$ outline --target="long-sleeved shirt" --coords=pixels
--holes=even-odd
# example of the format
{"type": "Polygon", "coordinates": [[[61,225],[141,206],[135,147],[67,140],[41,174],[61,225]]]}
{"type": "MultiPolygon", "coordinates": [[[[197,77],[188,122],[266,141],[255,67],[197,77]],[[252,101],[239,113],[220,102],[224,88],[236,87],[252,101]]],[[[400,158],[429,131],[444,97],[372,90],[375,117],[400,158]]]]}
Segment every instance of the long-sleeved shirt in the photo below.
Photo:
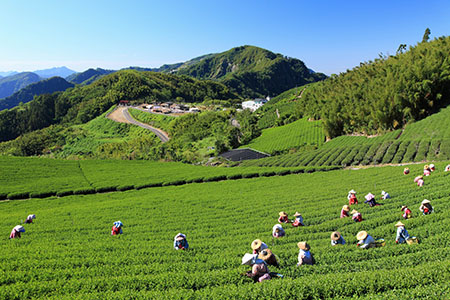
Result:
{"type": "Polygon", "coordinates": [[[403,216],[404,219],[409,219],[411,217],[411,213],[412,213],[410,209],[408,208],[407,207],[404,211],[403,216]]]}
{"type": "Polygon", "coordinates": [[[355,194],[348,194],[349,205],[358,204],[358,202],[357,198],[355,194]]]}
{"type": "Polygon", "coordinates": [[[373,237],[369,235],[367,235],[367,236],[364,240],[360,240],[357,244],[361,247],[360,248],[366,249],[365,248],[371,247],[369,246],[372,246],[370,245],[375,243],[375,241],[373,237]]]}
{"type": "Polygon", "coordinates": [[[184,239],[179,241],[175,240],[174,241],[174,247],[177,251],[178,250],[182,249],[187,250],[189,246],[187,241],[188,240],[184,239]]]}
{"type": "Polygon", "coordinates": [[[357,212],[359,213],[356,213],[352,215],[352,219],[356,222],[360,222],[362,221],[362,217],[361,213],[357,212]]]}
{"type": "Polygon", "coordinates": [[[392,197],[387,193],[385,193],[382,197],[383,200],[389,199],[392,197]]]}
{"type": "Polygon", "coordinates": [[[274,230],[273,233],[273,237],[277,238],[285,236],[285,232],[283,228],[279,228],[279,231],[278,232],[274,230]]]}
{"type": "Polygon", "coordinates": [[[339,244],[344,245],[346,243],[343,237],[341,235],[339,239],[335,241],[336,240],[331,240],[331,245],[334,246],[339,244]]]}
{"type": "Polygon", "coordinates": [[[10,237],[10,239],[17,238],[21,238],[21,234],[20,232],[15,230],[14,228],[11,232],[9,239],[10,237]]]}
{"type": "Polygon", "coordinates": [[[287,216],[281,216],[278,218],[278,222],[281,223],[289,223],[289,220],[287,216]]]}
{"type": "Polygon", "coordinates": [[[419,179],[417,182],[417,185],[420,187],[424,185],[424,180],[423,179],[419,179]]]}
{"type": "Polygon", "coordinates": [[[297,216],[295,220],[292,224],[294,227],[303,226],[304,226],[303,221],[303,217],[301,216],[297,216]]]}
{"type": "Polygon", "coordinates": [[[306,264],[313,265],[313,258],[311,253],[309,250],[307,251],[300,249],[298,257],[298,265],[306,264]]]}
{"type": "Polygon", "coordinates": [[[122,232],[122,228],[120,227],[116,227],[115,224],[112,228],[111,233],[111,235],[116,235],[124,233],[122,232]]]}
{"type": "Polygon", "coordinates": [[[404,243],[409,237],[409,235],[407,231],[404,226],[399,226],[397,229],[396,242],[400,243],[404,243]]]}
{"type": "Polygon", "coordinates": [[[421,206],[419,208],[420,210],[424,215],[429,214],[433,212],[433,206],[432,208],[431,204],[427,203],[428,204],[421,204],[421,206]]]}
{"type": "Polygon", "coordinates": [[[346,211],[343,209],[342,209],[340,214],[340,218],[350,217],[349,216],[348,211],[346,211]]]}

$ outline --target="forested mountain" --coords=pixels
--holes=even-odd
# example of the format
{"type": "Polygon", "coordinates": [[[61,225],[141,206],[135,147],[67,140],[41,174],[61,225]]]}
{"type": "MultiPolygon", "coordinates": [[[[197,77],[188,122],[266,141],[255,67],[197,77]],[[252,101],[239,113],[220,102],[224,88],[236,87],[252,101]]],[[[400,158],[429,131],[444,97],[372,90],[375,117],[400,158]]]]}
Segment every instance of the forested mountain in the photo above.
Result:
{"type": "Polygon", "coordinates": [[[244,97],[251,97],[274,96],[290,88],[325,79],[325,74],[311,72],[302,61],[294,58],[286,57],[280,54],[276,54],[264,49],[252,46],[241,46],[222,53],[210,55],[188,66],[178,68],[176,72],[178,74],[186,75],[201,79],[210,79],[217,80],[225,84],[244,97]]]}
{"type": "Polygon", "coordinates": [[[47,93],[53,93],[59,91],[64,91],[69,88],[74,86],[73,84],[68,82],[60,77],[53,77],[48,79],[42,80],[31,84],[20,90],[16,92],[12,95],[3,99],[0,99],[0,111],[5,109],[9,109],[19,105],[19,102],[26,103],[32,100],[34,96],[41,95],[47,93]]]}
{"type": "Polygon", "coordinates": [[[75,73],[67,77],[66,76],[66,80],[72,83],[77,84],[87,85],[101,78],[106,75],[110,74],[117,71],[111,70],[107,70],[99,68],[95,69],[91,68],[83,72],[77,73],[75,73]]]}
{"type": "Polygon", "coordinates": [[[41,95],[23,106],[0,112],[0,141],[11,140],[24,133],[43,128],[53,124],[63,123],[68,124],[79,124],[84,123],[100,115],[121,100],[130,100],[140,103],[144,102],[174,100],[188,102],[202,102],[209,99],[214,99],[228,101],[238,101],[239,96],[233,93],[223,84],[211,81],[202,81],[188,77],[152,72],[140,72],[132,70],[122,70],[106,76],[87,86],[80,86],[61,92],[41,95]]]}
{"type": "Polygon", "coordinates": [[[404,52],[406,45],[401,45],[395,56],[381,56],[373,61],[362,63],[358,67],[337,76],[332,76],[324,81],[310,85],[303,94],[302,98],[297,100],[297,104],[304,116],[323,120],[325,131],[329,138],[348,133],[357,133],[372,134],[388,130],[400,128],[409,122],[421,119],[450,104],[450,37],[441,37],[430,42],[426,39],[404,52]]]}
{"type": "Polygon", "coordinates": [[[60,77],[65,78],[77,72],[71,70],[64,66],[62,67],[56,67],[48,69],[32,71],[32,72],[38,75],[42,78],[48,78],[57,76],[60,77]]]}
{"type": "Polygon", "coordinates": [[[12,71],[9,71],[5,72],[0,72],[0,77],[5,77],[15,75],[19,73],[20,72],[12,71]]]}
{"type": "Polygon", "coordinates": [[[32,83],[40,81],[41,79],[37,74],[30,72],[19,73],[11,76],[5,77],[0,79],[0,99],[7,97],[32,83]]]}

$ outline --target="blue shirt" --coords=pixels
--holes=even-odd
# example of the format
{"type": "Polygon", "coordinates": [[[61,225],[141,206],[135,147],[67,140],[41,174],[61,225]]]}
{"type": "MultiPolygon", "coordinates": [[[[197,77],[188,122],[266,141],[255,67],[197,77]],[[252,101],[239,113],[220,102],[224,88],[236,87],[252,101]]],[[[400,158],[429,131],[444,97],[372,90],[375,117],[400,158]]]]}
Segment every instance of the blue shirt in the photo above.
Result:
{"type": "Polygon", "coordinates": [[[180,241],[174,240],[174,248],[177,250],[181,250],[179,249],[183,248],[187,250],[189,246],[187,241],[188,240],[184,239],[180,241]]]}
{"type": "Polygon", "coordinates": [[[335,240],[331,240],[331,245],[334,246],[339,244],[344,245],[346,243],[343,237],[341,236],[338,240],[334,241],[335,240]]]}
{"type": "Polygon", "coordinates": [[[404,226],[400,226],[397,228],[397,232],[396,241],[398,241],[398,243],[403,243],[410,237],[407,231],[404,226]]]}

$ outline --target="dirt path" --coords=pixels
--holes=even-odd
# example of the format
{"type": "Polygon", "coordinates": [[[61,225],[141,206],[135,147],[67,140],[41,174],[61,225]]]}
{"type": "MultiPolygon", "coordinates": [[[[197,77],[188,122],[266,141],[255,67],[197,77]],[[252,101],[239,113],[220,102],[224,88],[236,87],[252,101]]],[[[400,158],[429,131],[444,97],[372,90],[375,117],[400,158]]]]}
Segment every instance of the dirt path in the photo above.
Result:
{"type": "Polygon", "coordinates": [[[118,122],[132,124],[139,126],[143,128],[151,131],[156,134],[159,139],[164,143],[168,141],[170,139],[167,133],[162,130],[158,128],[153,127],[147,124],[139,122],[132,118],[128,111],[129,107],[119,106],[113,111],[107,117],[112,120],[118,122]]]}

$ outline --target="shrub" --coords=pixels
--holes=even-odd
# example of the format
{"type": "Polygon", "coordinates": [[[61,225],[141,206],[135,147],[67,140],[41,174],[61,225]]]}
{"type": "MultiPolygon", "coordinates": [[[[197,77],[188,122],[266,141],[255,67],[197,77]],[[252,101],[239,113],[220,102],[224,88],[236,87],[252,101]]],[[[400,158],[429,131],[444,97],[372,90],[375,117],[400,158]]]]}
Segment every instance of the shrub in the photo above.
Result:
{"type": "Polygon", "coordinates": [[[53,191],[49,191],[51,192],[36,192],[30,193],[30,198],[44,198],[48,197],[55,196],[57,193],[53,191]]]}
{"type": "Polygon", "coordinates": [[[30,198],[30,193],[28,192],[19,192],[15,193],[10,193],[7,195],[7,199],[11,200],[22,199],[26,199],[30,198]]]}

